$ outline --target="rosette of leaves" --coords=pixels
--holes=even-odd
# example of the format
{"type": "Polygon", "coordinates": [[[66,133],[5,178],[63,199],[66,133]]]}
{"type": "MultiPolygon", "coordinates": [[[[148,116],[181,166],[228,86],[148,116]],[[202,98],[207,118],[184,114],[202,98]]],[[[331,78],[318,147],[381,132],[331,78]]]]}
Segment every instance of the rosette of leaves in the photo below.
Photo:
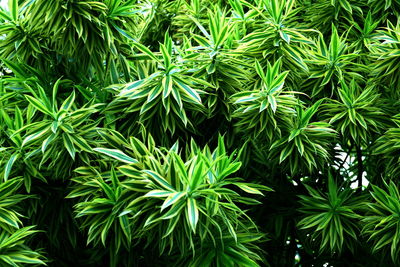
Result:
{"type": "Polygon", "coordinates": [[[4,36],[0,43],[0,53],[2,58],[9,59],[14,58],[26,62],[33,62],[33,58],[39,58],[45,56],[44,51],[48,52],[46,37],[37,29],[33,27],[26,18],[22,15],[18,4],[18,0],[10,0],[8,3],[8,11],[0,8],[0,19],[4,20],[0,22],[0,35],[4,36]]]}
{"type": "Polygon", "coordinates": [[[113,86],[117,93],[114,99],[108,106],[105,111],[113,114],[122,112],[127,113],[134,113],[139,116],[136,120],[143,124],[147,129],[151,129],[159,135],[164,135],[165,130],[173,134],[176,128],[183,129],[190,129],[195,130],[196,122],[191,121],[190,117],[191,113],[200,113],[204,112],[204,107],[202,103],[201,94],[206,93],[200,89],[207,87],[212,87],[212,85],[201,79],[196,78],[191,74],[183,63],[178,61],[177,55],[173,53],[174,48],[170,37],[166,33],[164,43],[160,45],[161,55],[154,53],[140,43],[134,43],[135,47],[143,53],[145,58],[153,60],[156,67],[147,73],[138,72],[139,79],[133,82],[126,84],[121,87],[113,86]]]}
{"type": "Polygon", "coordinates": [[[247,1],[233,0],[228,0],[231,8],[231,18],[233,23],[236,24],[235,35],[241,38],[245,37],[248,33],[254,30],[254,26],[257,25],[258,20],[257,19],[258,14],[259,16],[259,11],[251,8],[251,4],[247,1]]]}
{"type": "Polygon", "coordinates": [[[304,195],[298,196],[301,198],[299,211],[305,216],[298,222],[298,226],[309,233],[309,237],[313,242],[317,241],[319,245],[319,251],[322,252],[328,251],[332,253],[340,253],[344,248],[348,248],[353,251],[355,243],[358,239],[360,233],[359,222],[362,217],[357,213],[361,208],[363,204],[362,197],[358,197],[353,194],[354,191],[348,186],[337,186],[331,175],[328,179],[328,191],[325,193],[316,190],[310,186],[306,185],[305,186],[309,194],[308,196],[304,195]]]}
{"type": "Polygon", "coordinates": [[[377,139],[374,147],[373,152],[375,155],[379,155],[383,156],[383,163],[385,167],[386,176],[391,177],[398,177],[400,174],[400,116],[399,114],[393,117],[393,122],[395,123],[396,127],[389,128],[384,134],[377,139]]]}
{"type": "MultiPolygon", "coordinates": [[[[380,20],[375,20],[372,16],[370,11],[360,22],[353,20],[354,28],[348,30],[349,32],[348,36],[349,44],[349,48],[353,48],[356,51],[360,51],[361,54],[365,53],[369,53],[369,47],[374,37],[376,29],[380,23],[380,20]]],[[[369,59],[366,57],[361,57],[358,59],[366,65],[370,63],[369,59]]]]}
{"type": "Polygon", "coordinates": [[[271,142],[276,134],[280,134],[282,129],[288,128],[290,124],[290,118],[295,115],[295,108],[298,104],[298,100],[293,94],[297,92],[285,91],[284,86],[285,80],[289,71],[280,72],[282,62],[278,61],[271,65],[268,61],[267,69],[265,72],[260,64],[257,60],[255,63],[255,69],[260,79],[254,85],[254,89],[237,93],[232,96],[233,101],[236,108],[232,116],[237,120],[235,127],[240,131],[255,137],[264,134],[271,142]]]}
{"type": "Polygon", "coordinates": [[[207,108],[208,117],[216,116],[223,114],[227,120],[230,120],[231,110],[231,104],[229,99],[233,94],[238,92],[242,88],[252,75],[250,71],[251,65],[234,51],[236,37],[234,34],[235,26],[226,15],[226,13],[217,8],[208,11],[208,23],[200,24],[200,21],[194,20],[200,30],[201,34],[191,34],[193,42],[197,45],[189,47],[186,51],[188,51],[184,56],[185,63],[194,65],[195,72],[195,76],[203,79],[215,86],[208,88],[204,103],[207,108]],[[209,28],[208,32],[205,28],[209,28]]]}
{"type": "Polygon", "coordinates": [[[125,1],[117,0],[107,0],[103,3],[108,6],[105,12],[104,23],[103,30],[104,38],[112,54],[117,55],[121,48],[126,48],[121,51],[127,52],[129,51],[129,47],[126,42],[126,38],[133,41],[137,31],[137,25],[140,20],[138,15],[140,12],[137,8],[136,1],[130,0],[125,1]]]}
{"type": "Polygon", "coordinates": [[[60,104],[59,95],[59,87],[71,86],[70,81],[58,79],[51,88],[52,92],[51,98],[47,95],[44,88],[38,83],[33,83],[33,85],[25,84],[24,95],[29,113],[26,114],[30,121],[24,124],[20,122],[23,126],[14,132],[13,136],[20,135],[22,139],[20,147],[28,150],[28,152],[24,157],[25,159],[43,154],[38,164],[40,166],[45,163],[55,171],[57,177],[63,177],[65,172],[69,172],[73,161],[58,160],[67,156],[74,160],[77,153],[80,160],[88,161],[88,153],[93,152],[92,147],[97,147],[96,138],[98,135],[95,129],[99,121],[90,120],[93,113],[98,112],[98,105],[93,105],[89,102],[84,106],[78,109],[75,103],[75,99],[76,95],[74,90],[60,104]]]}
{"type": "MultiPolygon", "coordinates": [[[[100,18],[102,23],[102,36],[108,50],[107,52],[96,56],[102,56],[105,60],[105,68],[103,68],[103,64],[97,66],[97,71],[104,75],[100,80],[107,80],[103,78],[109,76],[111,83],[118,83],[122,72],[126,83],[127,82],[131,81],[130,72],[131,67],[127,58],[131,56],[131,47],[130,42],[135,40],[138,29],[137,26],[140,21],[140,12],[137,8],[136,1],[130,0],[126,1],[116,0],[108,0],[103,2],[108,6],[105,12],[100,18]]],[[[100,64],[104,62],[96,62],[100,64]]]]}
{"type": "MultiPolygon", "coordinates": [[[[31,122],[36,109],[32,106],[26,106],[26,101],[19,93],[22,88],[19,82],[21,81],[19,78],[3,77],[0,92],[0,122],[2,126],[0,129],[0,167],[1,180],[7,180],[11,177],[18,176],[23,176],[26,189],[29,193],[33,177],[45,181],[43,173],[39,171],[38,161],[30,156],[33,152],[28,148],[22,146],[24,134],[18,131],[31,122]]],[[[29,84],[31,78],[25,77],[24,82],[29,84]]],[[[10,62],[6,62],[8,67],[10,62]]],[[[22,69],[17,68],[22,71],[22,69]]]]}
{"type": "Polygon", "coordinates": [[[273,61],[280,57],[283,58],[282,62],[284,67],[293,71],[290,75],[294,75],[298,72],[308,72],[308,67],[304,60],[304,55],[307,55],[311,44],[313,44],[313,40],[304,35],[304,33],[311,30],[294,26],[293,20],[296,15],[293,8],[295,1],[263,0],[258,0],[256,3],[258,8],[245,1],[244,4],[256,11],[258,16],[255,20],[252,31],[241,40],[238,51],[247,55],[255,57],[259,59],[264,58],[268,60],[273,61]]]}
{"type": "Polygon", "coordinates": [[[312,28],[316,29],[326,35],[330,33],[332,24],[339,28],[345,29],[345,30],[352,26],[353,23],[358,21],[362,16],[364,12],[364,1],[344,0],[334,0],[330,1],[319,0],[311,2],[305,2],[299,9],[305,12],[304,19],[308,22],[307,25],[312,28]]]}
{"type": "Polygon", "coordinates": [[[76,66],[88,67],[91,62],[101,66],[101,57],[108,52],[107,43],[102,40],[102,26],[101,15],[104,16],[107,9],[107,5],[101,1],[85,1],[71,0],[65,1],[61,0],[49,1],[41,0],[36,1],[34,5],[28,5],[26,11],[27,18],[31,27],[39,30],[47,36],[52,36],[52,47],[68,60],[79,62],[76,66]]]}
{"type": "Polygon", "coordinates": [[[400,212],[400,194],[396,184],[392,181],[387,185],[386,183],[386,190],[384,190],[375,185],[372,185],[371,195],[372,195],[374,201],[365,203],[368,208],[367,213],[363,220],[365,224],[363,227],[363,233],[369,237],[369,241],[373,242],[372,252],[374,253],[380,250],[390,251],[391,257],[394,263],[399,264],[400,246],[399,247],[400,236],[400,224],[399,220],[400,212]]]}
{"type": "Polygon", "coordinates": [[[388,18],[393,19],[400,14],[400,1],[396,0],[368,0],[368,5],[371,11],[374,16],[374,18],[383,20],[388,18]]]}
{"type": "Polygon", "coordinates": [[[328,122],[333,125],[337,131],[341,133],[344,136],[352,137],[352,142],[358,145],[367,144],[371,141],[371,134],[375,133],[379,133],[384,126],[382,118],[385,115],[380,106],[379,98],[380,96],[372,86],[362,90],[354,80],[348,85],[343,81],[341,83],[341,88],[337,90],[339,96],[339,100],[332,100],[324,105],[328,116],[332,119],[328,122]]]}
{"type": "Polygon", "coordinates": [[[111,266],[118,266],[119,259],[118,254],[122,245],[125,250],[129,250],[134,242],[143,242],[145,234],[156,235],[142,229],[153,208],[155,203],[144,198],[145,194],[152,189],[147,188],[148,181],[143,181],[142,170],[157,167],[163,160],[165,156],[155,145],[154,140],[151,136],[146,137],[147,142],[142,142],[138,139],[133,137],[128,141],[121,134],[116,131],[100,128],[99,132],[102,137],[112,148],[97,147],[93,149],[105,158],[97,161],[92,161],[91,167],[81,167],[76,170],[77,175],[73,180],[75,184],[67,198],[78,198],[78,202],[75,207],[77,218],[81,220],[80,226],[88,231],[88,242],[96,245],[100,243],[109,248],[111,266]]]}
{"type": "MultiPolygon", "coordinates": [[[[116,257],[121,250],[121,246],[128,250],[134,237],[132,225],[127,215],[122,214],[124,207],[137,196],[124,190],[120,181],[119,175],[112,166],[111,171],[99,172],[99,168],[87,167],[81,167],[75,170],[78,175],[73,180],[76,185],[73,191],[66,197],[71,198],[75,198],[79,197],[80,201],[75,205],[76,217],[82,229],[87,229],[87,243],[92,243],[95,245],[101,244],[108,249],[112,266],[117,266],[118,258],[116,257]]],[[[119,151],[98,149],[106,154],[117,154],[116,158],[125,160],[129,157],[119,151]]],[[[132,158],[132,163],[137,163],[132,158]]]]}
{"type": "Polygon", "coordinates": [[[37,232],[32,226],[22,227],[22,223],[20,219],[23,216],[18,212],[22,209],[19,205],[21,201],[28,198],[30,196],[18,194],[18,191],[22,184],[23,180],[19,177],[2,182],[0,186],[0,261],[2,266],[25,266],[28,264],[41,265],[45,265],[44,257],[37,252],[30,249],[26,244],[26,242],[29,236],[37,232]]]}
{"type": "MultiPolygon", "coordinates": [[[[90,166],[84,166],[78,167],[75,171],[76,175],[73,179],[72,189],[67,198],[77,199],[76,204],[74,207],[75,214],[79,227],[86,230],[87,236],[87,243],[97,247],[101,245],[106,248],[105,252],[109,253],[110,266],[116,266],[126,259],[121,251],[129,251],[133,242],[139,237],[140,227],[134,227],[137,223],[134,217],[129,218],[125,209],[129,204],[149,190],[144,188],[145,184],[136,184],[136,189],[142,188],[142,193],[136,193],[127,189],[126,180],[126,176],[115,167],[124,163],[126,168],[140,174],[140,170],[133,165],[139,164],[137,160],[133,158],[132,145],[119,133],[113,130],[105,129],[97,129],[100,135],[112,148],[97,147],[93,149],[98,154],[98,159],[90,160],[90,166]]],[[[137,219],[143,222],[143,218],[138,215],[137,219]]],[[[140,158],[139,154],[135,155],[140,158]]]]}
{"type": "Polygon", "coordinates": [[[228,266],[232,267],[239,266],[260,266],[259,262],[267,263],[263,257],[260,249],[257,245],[257,242],[261,241],[263,237],[262,233],[257,233],[257,230],[250,224],[247,229],[237,233],[237,239],[235,239],[230,235],[226,229],[222,229],[223,235],[221,236],[217,231],[214,235],[215,239],[204,240],[201,244],[202,249],[199,254],[194,257],[190,256],[181,263],[181,266],[188,266],[192,267],[201,266],[228,266]]]}
{"type": "Polygon", "coordinates": [[[311,119],[316,113],[323,100],[321,99],[305,110],[300,105],[296,109],[297,115],[292,118],[292,122],[286,130],[284,135],[273,143],[270,147],[270,157],[278,159],[279,158],[280,165],[283,161],[290,170],[292,174],[298,173],[300,171],[306,171],[311,172],[316,169],[322,168],[322,164],[331,156],[329,152],[332,140],[336,137],[336,131],[331,128],[329,123],[323,121],[311,122],[311,119]]]}
{"type": "MultiPolygon", "coordinates": [[[[246,183],[237,178],[228,178],[239,169],[241,164],[227,155],[223,141],[220,136],[217,149],[212,152],[206,146],[202,151],[192,142],[187,162],[178,154],[177,145],[172,148],[165,157],[164,164],[143,170],[141,178],[129,173],[121,167],[120,171],[124,172],[134,183],[142,183],[147,181],[148,192],[143,195],[140,202],[145,201],[147,207],[159,207],[159,209],[149,211],[143,227],[144,233],[148,243],[160,239],[159,246],[160,253],[167,249],[172,250],[176,245],[182,255],[196,254],[194,239],[198,239],[200,247],[206,239],[215,243],[213,231],[219,235],[229,234],[237,242],[237,231],[244,230],[244,222],[253,223],[250,219],[238,205],[239,203],[246,204],[257,204],[256,200],[241,196],[233,187],[239,188],[248,193],[262,195],[261,190],[270,190],[268,187],[256,184],[246,183]]],[[[130,204],[128,209],[135,215],[139,210],[139,200],[135,200],[135,205],[130,204]]],[[[135,191],[137,187],[130,185],[129,189],[135,191]]]]}
{"type": "Polygon", "coordinates": [[[0,220],[0,228],[4,231],[11,233],[16,229],[19,229],[22,224],[21,220],[18,218],[23,216],[20,214],[21,210],[19,204],[23,200],[28,198],[30,196],[19,194],[18,191],[22,184],[23,180],[19,176],[14,178],[6,181],[3,181],[0,185],[0,201],[1,205],[0,212],[1,213],[0,220]]]}
{"type": "Polygon", "coordinates": [[[32,230],[33,227],[25,227],[19,229],[12,233],[0,229],[0,246],[1,250],[0,255],[0,261],[3,266],[7,266],[20,267],[30,265],[46,265],[44,257],[37,252],[32,250],[25,245],[25,239],[38,231],[32,230]]]}
{"type": "MultiPolygon", "coordinates": [[[[15,114],[10,114],[9,109],[0,109],[0,119],[6,127],[3,132],[7,140],[0,145],[0,150],[2,154],[0,158],[0,164],[2,172],[1,180],[7,181],[11,177],[19,175],[23,175],[26,190],[29,194],[31,188],[32,178],[37,178],[43,181],[46,181],[44,177],[37,167],[37,162],[28,157],[24,158],[31,152],[29,149],[22,147],[23,137],[20,133],[16,132],[24,126],[24,122],[23,111],[16,105],[13,110],[15,114]]],[[[33,110],[32,108],[26,110],[26,117],[30,118],[28,114],[32,114],[33,110]]]]}
{"type": "Polygon", "coordinates": [[[397,99],[399,95],[398,91],[399,87],[398,85],[400,81],[398,75],[400,58],[398,55],[400,47],[400,26],[398,23],[394,25],[389,20],[387,23],[387,27],[381,29],[376,32],[369,47],[371,60],[371,68],[374,82],[379,88],[383,85],[389,86],[384,90],[388,97],[393,97],[397,99]],[[388,88],[396,88],[396,90],[391,90],[388,88]]]}
{"type": "Polygon", "coordinates": [[[357,63],[356,59],[360,56],[357,51],[350,51],[346,43],[346,39],[338,34],[336,27],[332,23],[332,32],[329,46],[326,44],[322,35],[320,35],[314,49],[310,52],[310,58],[306,61],[310,66],[310,72],[309,81],[306,82],[305,86],[310,86],[312,89],[312,96],[316,96],[322,91],[327,92],[322,89],[328,86],[331,90],[331,94],[336,93],[335,89],[337,84],[341,81],[345,81],[349,84],[351,80],[360,81],[364,81],[363,73],[367,71],[367,69],[365,65],[357,63]]]}
{"type": "Polygon", "coordinates": [[[135,3],[139,15],[140,13],[140,23],[138,24],[137,39],[142,44],[149,47],[153,50],[159,48],[159,43],[164,37],[164,35],[169,29],[172,25],[173,18],[183,9],[183,2],[174,0],[144,0],[137,3],[135,3]]]}
{"type": "Polygon", "coordinates": [[[198,0],[188,1],[190,2],[182,1],[181,3],[178,12],[173,18],[171,23],[174,34],[172,38],[181,42],[189,35],[195,33],[199,35],[200,31],[196,23],[197,22],[203,25],[207,22],[207,11],[210,7],[211,3],[210,1],[198,0]]]}
{"type": "MultiPolygon", "coordinates": [[[[126,38],[133,39],[132,32],[135,32],[138,19],[133,1],[127,1],[111,0],[103,1],[58,0],[54,1],[36,1],[35,4],[26,4],[24,14],[29,25],[35,30],[48,37],[49,41],[49,47],[57,51],[57,55],[53,58],[54,64],[61,64],[65,67],[73,65],[73,68],[68,67],[68,71],[75,73],[87,73],[88,70],[95,69],[99,77],[105,77],[103,60],[107,59],[106,63],[107,69],[112,65],[110,55],[117,57],[119,53],[127,54],[130,49],[125,43],[126,38]]],[[[120,57],[119,61],[122,65],[125,61],[120,57]]]]}
{"type": "MultiPolygon", "coordinates": [[[[147,145],[136,138],[131,138],[129,143],[114,132],[107,137],[117,146],[122,145],[127,152],[118,149],[98,148],[93,149],[120,163],[118,167],[108,172],[93,174],[95,168],[85,167],[76,170],[84,175],[74,178],[76,185],[69,197],[80,197],[81,199],[76,206],[77,216],[85,219],[81,227],[88,228],[88,241],[101,242],[106,244],[106,239],[110,239],[111,244],[124,244],[127,248],[132,240],[145,241],[147,248],[157,240],[160,255],[169,254],[177,247],[182,258],[196,253],[195,245],[203,246],[203,242],[217,243],[216,235],[221,236],[230,235],[237,243],[238,239],[238,232],[247,231],[245,225],[254,223],[237,204],[257,204],[257,200],[240,195],[234,188],[239,188],[248,193],[262,195],[262,190],[272,190],[262,185],[246,183],[237,178],[228,178],[240,168],[240,163],[227,154],[221,137],[217,149],[212,152],[207,147],[202,150],[192,143],[185,162],[178,152],[178,144],[168,150],[155,147],[153,139],[148,137],[147,145]]],[[[254,257],[246,255],[240,255],[245,260],[251,261],[254,257]]],[[[110,253],[119,248],[114,246],[110,253]]],[[[246,251],[245,246],[240,252],[246,251]]],[[[238,248],[233,253],[237,255],[238,248]]],[[[257,230],[253,232],[257,237],[257,230]]]]}

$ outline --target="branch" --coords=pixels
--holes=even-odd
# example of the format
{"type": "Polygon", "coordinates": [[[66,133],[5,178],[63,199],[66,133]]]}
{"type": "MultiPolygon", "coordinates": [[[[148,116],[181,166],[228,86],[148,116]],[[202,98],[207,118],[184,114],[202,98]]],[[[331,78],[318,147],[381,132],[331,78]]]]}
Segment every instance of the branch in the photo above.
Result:
{"type": "Polygon", "coordinates": [[[358,191],[361,192],[362,188],[362,178],[364,170],[363,165],[362,158],[362,154],[361,147],[358,145],[356,145],[357,159],[357,164],[358,170],[357,174],[358,186],[358,191]]]}

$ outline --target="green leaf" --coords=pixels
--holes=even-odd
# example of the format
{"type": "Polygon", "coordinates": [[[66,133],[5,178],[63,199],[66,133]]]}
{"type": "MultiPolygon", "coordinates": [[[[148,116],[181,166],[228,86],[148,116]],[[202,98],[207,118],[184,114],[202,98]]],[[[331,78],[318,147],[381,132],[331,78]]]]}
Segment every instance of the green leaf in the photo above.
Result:
{"type": "Polygon", "coordinates": [[[69,97],[64,101],[60,108],[60,112],[61,110],[65,111],[69,111],[73,104],[75,100],[75,91],[73,91],[69,97]]]}
{"type": "Polygon", "coordinates": [[[46,127],[28,136],[24,139],[22,145],[20,146],[24,147],[27,144],[35,140],[44,136],[49,132],[50,128],[51,127],[46,127]]]}
{"type": "Polygon", "coordinates": [[[188,198],[187,201],[187,216],[188,220],[193,232],[195,233],[196,232],[196,228],[199,218],[199,213],[196,200],[192,198],[188,198]]]}
{"type": "MultiPolygon", "coordinates": [[[[2,19],[9,21],[13,21],[13,18],[7,13],[1,10],[0,11],[0,18],[4,18],[2,19]]],[[[9,28],[12,29],[13,29],[13,27],[9,28]]]]}
{"type": "Polygon", "coordinates": [[[167,98],[170,94],[172,90],[173,84],[171,79],[169,75],[167,75],[163,78],[162,82],[163,86],[163,98],[167,98]]]}
{"type": "Polygon", "coordinates": [[[122,215],[124,216],[120,216],[119,219],[120,225],[127,239],[130,243],[130,241],[132,238],[131,233],[131,229],[129,220],[127,215],[122,215]]]}
{"type": "Polygon", "coordinates": [[[12,19],[14,22],[18,21],[18,13],[19,9],[18,4],[18,0],[8,0],[9,10],[11,14],[12,19]]]}
{"type": "Polygon", "coordinates": [[[340,5],[347,11],[352,14],[352,10],[351,5],[347,0],[339,0],[340,5]]]}
{"type": "Polygon", "coordinates": [[[74,161],[75,158],[75,155],[76,151],[72,141],[69,134],[67,133],[62,134],[63,138],[64,145],[68,152],[74,161]]]}
{"type": "Polygon", "coordinates": [[[33,264],[37,265],[38,264],[42,265],[46,265],[43,261],[37,258],[31,256],[36,255],[34,256],[38,256],[40,255],[36,253],[32,253],[33,255],[24,255],[19,253],[10,253],[8,255],[13,262],[18,263],[33,264]]]}
{"type": "Polygon", "coordinates": [[[24,227],[15,231],[15,232],[8,237],[0,243],[0,248],[4,249],[2,248],[12,247],[21,242],[26,237],[38,231],[32,230],[30,230],[34,227],[32,226],[28,226],[30,227],[24,227]]]}
{"type": "Polygon", "coordinates": [[[258,60],[255,60],[255,68],[258,75],[263,79],[265,79],[265,75],[263,69],[258,60]]]}
{"type": "Polygon", "coordinates": [[[200,96],[197,92],[182,81],[183,80],[177,79],[175,76],[174,80],[180,89],[184,91],[188,97],[192,99],[196,102],[200,104],[202,103],[200,96]]]}
{"type": "Polygon", "coordinates": [[[286,145],[282,151],[281,150],[279,161],[281,163],[292,153],[293,149],[294,148],[293,143],[289,143],[287,146],[286,145]]]}
{"type": "Polygon", "coordinates": [[[74,144],[78,147],[84,151],[89,152],[93,152],[92,148],[90,146],[85,139],[80,136],[74,134],[70,134],[69,136],[73,143],[74,144]]]}
{"type": "Polygon", "coordinates": [[[40,101],[33,97],[29,95],[27,95],[25,96],[29,103],[35,107],[35,108],[43,113],[48,115],[51,116],[53,115],[50,109],[48,109],[46,105],[41,101],[40,101]]]}
{"type": "Polygon", "coordinates": [[[137,42],[137,40],[124,30],[117,26],[115,23],[111,22],[111,25],[119,32],[125,37],[132,41],[137,42]]]}
{"type": "Polygon", "coordinates": [[[7,162],[6,166],[5,164],[4,175],[4,181],[7,181],[9,176],[12,169],[13,164],[14,166],[15,161],[17,161],[20,156],[21,155],[17,152],[13,153],[7,162]]]}
{"type": "Polygon", "coordinates": [[[271,107],[271,108],[273,111],[275,113],[277,109],[277,102],[275,97],[271,95],[268,95],[268,101],[271,107]]]}
{"type": "Polygon", "coordinates": [[[143,196],[145,197],[149,197],[162,198],[166,198],[170,196],[173,192],[166,190],[154,190],[150,191],[143,196]]]}
{"type": "Polygon", "coordinates": [[[236,187],[237,186],[244,191],[251,194],[258,194],[264,196],[264,194],[259,190],[253,187],[252,188],[252,184],[240,183],[235,183],[236,187]]]}
{"type": "Polygon", "coordinates": [[[157,173],[153,171],[149,170],[144,170],[143,172],[147,174],[148,174],[149,179],[154,183],[159,186],[160,186],[165,189],[169,191],[175,192],[175,189],[171,186],[167,180],[166,180],[161,176],[157,173]]]}
{"type": "Polygon", "coordinates": [[[159,60],[155,55],[150,49],[143,45],[138,42],[133,42],[133,45],[139,50],[144,53],[152,59],[158,62],[159,62],[159,60]]]}
{"type": "Polygon", "coordinates": [[[20,110],[17,105],[15,108],[15,115],[14,119],[15,119],[14,123],[15,129],[19,129],[23,127],[23,119],[21,110],[20,110]]]}
{"type": "Polygon", "coordinates": [[[190,186],[189,190],[192,191],[196,189],[199,184],[201,184],[204,178],[204,162],[202,159],[198,158],[197,159],[191,169],[192,170],[190,178],[190,182],[189,186],[190,186]]]}
{"type": "Polygon", "coordinates": [[[168,207],[174,204],[182,198],[186,196],[187,195],[186,192],[177,192],[171,193],[170,191],[170,195],[166,198],[161,207],[161,211],[162,211],[168,207]]]}
{"type": "Polygon", "coordinates": [[[139,162],[135,159],[127,155],[121,151],[116,149],[100,148],[94,148],[93,150],[97,152],[101,153],[125,163],[131,164],[135,164],[139,162]]]}
{"type": "Polygon", "coordinates": [[[5,209],[0,207],[0,222],[2,222],[11,226],[14,228],[18,229],[19,227],[19,223],[21,223],[20,221],[15,214],[5,209]]]}
{"type": "Polygon", "coordinates": [[[288,44],[290,43],[290,37],[285,31],[281,30],[280,29],[279,33],[282,39],[288,44]]]}

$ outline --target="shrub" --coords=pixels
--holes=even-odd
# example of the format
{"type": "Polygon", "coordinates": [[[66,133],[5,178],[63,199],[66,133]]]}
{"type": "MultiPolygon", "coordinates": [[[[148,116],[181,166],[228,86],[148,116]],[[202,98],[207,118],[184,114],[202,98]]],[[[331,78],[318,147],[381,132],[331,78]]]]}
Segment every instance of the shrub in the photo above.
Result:
{"type": "Polygon", "coordinates": [[[0,10],[0,266],[50,265],[55,266],[235,266],[366,266],[399,266],[398,247],[400,238],[398,178],[400,174],[400,102],[398,69],[400,34],[398,1],[364,0],[316,1],[284,0],[93,0],[9,0],[0,10]]]}

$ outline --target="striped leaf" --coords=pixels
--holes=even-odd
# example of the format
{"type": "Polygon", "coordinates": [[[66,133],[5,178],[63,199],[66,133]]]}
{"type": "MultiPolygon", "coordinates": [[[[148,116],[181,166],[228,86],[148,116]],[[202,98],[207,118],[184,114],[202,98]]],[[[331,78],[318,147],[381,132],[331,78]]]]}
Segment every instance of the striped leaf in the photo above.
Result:
{"type": "Polygon", "coordinates": [[[41,101],[40,101],[33,97],[29,95],[27,95],[25,96],[28,102],[38,110],[45,114],[52,116],[52,111],[41,101]]]}
{"type": "Polygon", "coordinates": [[[251,186],[251,184],[239,183],[235,183],[236,187],[237,186],[244,191],[251,194],[255,194],[264,195],[261,191],[251,186]]]}
{"type": "Polygon", "coordinates": [[[93,150],[103,154],[107,156],[118,160],[122,162],[130,164],[135,164],[139,162],[135,159],[127,155],[121,151],[116,149],[100,148],[94,148],[93,150]]]}
{"type": "Polygon", "coordinates": [[[75,98],[75,91],[73,91],[70,96],[66,99],[65,100],[62,104],[60,108],[60,112],[61,110],[64,111],[69,111],[73,104],[74,104],[75,98]]]}
{"type": "Polygon", "coordinates": [[[70,136],[68,133],[65,133],[62,135],[63,139],[64,147],[65,147],[72,158],[74,161],[76,152],[75,146],[74,146],[70,136]]]}
{"type": "Polygon", "coordinates": [[[169,197],[172,193],[171,191],[163,190],[153,190],[144,195],[146,197],[165,198],[169,197]]]}
{"type": "Polygon", "coordinates": [[[12,227],[17,229],[19,228],[19,224],[21,224],[21,223],[17,216],[13,213],[5,209],[0,207],[0,222],[2,222],[12,227]]]}
{"type": "Polygon", "coordinates": [[[18,21],[18,13],[19,9],[18,4],[18,0],[8,0],[9,10],[13,21],[18,21]]]}
{"type": "Polygon", "coordinates": [[[186,192],[173,192],[175,193],[170,193],[170,195],[166,198],[161,207],[161,211],[162,211],[168,207],[174,204],[182,198],[186,196],[186,192]]]}
{"type": "Polygon", "coordinates": [[[50,128],[50,126],[48,126],[39,131],[28,136],[24,139],[21,146],[23,147],[27,144],[37,139],[44,137],[49,132],[50,128]]]}
{"type": "Polygon", "coordinates": [[[193,198],[188,198],[187,201],[187,218],[191,227],[191,228],[194,233],[196,232],[196,228],[199,218],[199,213],[196,200],[193,198]]]}
{"type": "Polygon", "coordinates": [[[144,170],[143,172],[147,174],[147,176],[155,185],[160,186],[166,190],[174,192],[176,190],[169,184],[170,183],[157,173],[153,171],[149,170],[144,170]]]}
{"type": "Polygon", "coordinates": [[[12,169],[12,167],[16,161],[17,161],[20,156],[21,155],[17,152],[13,153],[7,162],[4,169],[4,181],[7,181],[9,176],[12,169]]]}

